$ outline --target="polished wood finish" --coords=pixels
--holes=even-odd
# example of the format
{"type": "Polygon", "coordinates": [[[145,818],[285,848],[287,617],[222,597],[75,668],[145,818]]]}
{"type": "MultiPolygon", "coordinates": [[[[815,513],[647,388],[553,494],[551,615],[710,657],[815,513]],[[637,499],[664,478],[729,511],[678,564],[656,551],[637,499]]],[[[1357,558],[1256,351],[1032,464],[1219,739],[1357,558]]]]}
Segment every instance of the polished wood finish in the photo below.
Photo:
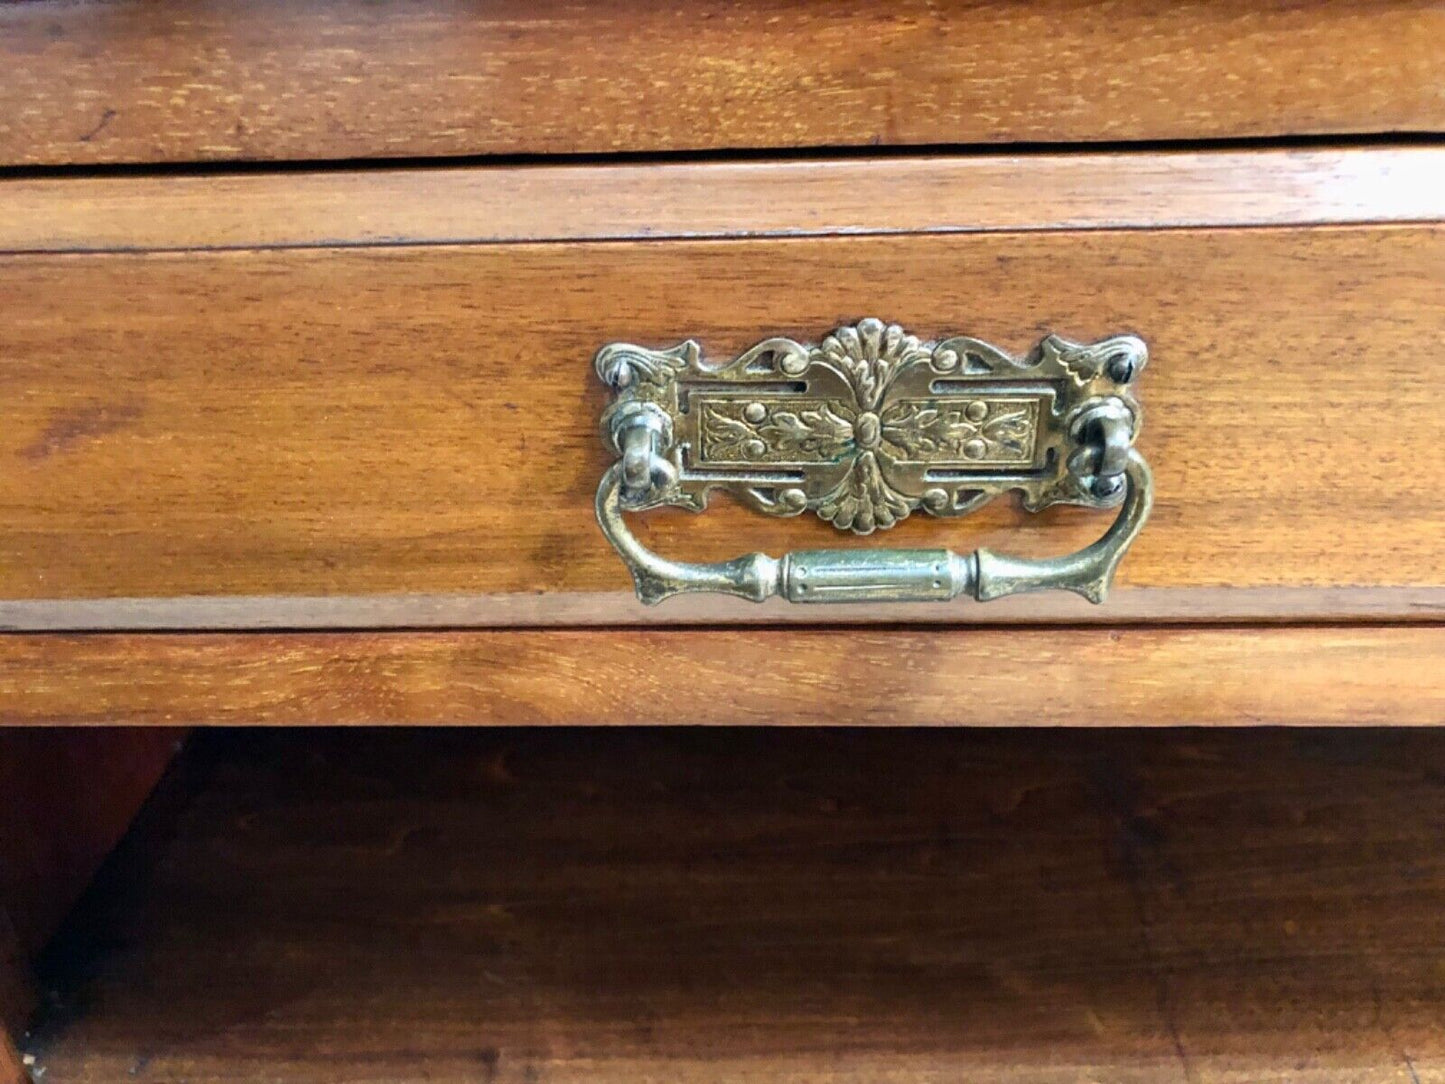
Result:
{"type": "Polygon", "coordinates": [[[1396,145],[1376,148],[1135,153],[1086,153],[659,164],[568,165],[20,179],[0,180],[0,252],[136,251],[401,244],[442,244],[558,240],[608,240],[926,232],[936,233],[1066,229],[1294,225],[1445,220],[1445,147],[1396,145]]]}
{"type": "Polygon", "coordinates": [[[656,6],[621,0],[494,0],[483,7],[432,0],[393,6],[354,0],[264,0],[233,9],[191,0],[156,5],[140,0],[34,0],[0,7],[0,165],[210,161],[938,144],[1019,141],[1156,140],[1445,130],[1444,11],[1429,0],[1323,0],[1305,5],[1277,0],[1197,2],[1050,0],[941,5],[924,0],[698,0],[656,6]]]}
{"type": "MultiPolygon", "coordinates": [[[[316,600],[415,593],[495,599],[509,621],[537,600],[580,601],[579,621],[766,617],[748,605],[643,608],[630,602],[626,572],[593,523],[592,493],[609,459],[595,431],[605,395],[589,364],[596,347],[614,338],[665,345],[690,334],[722,357],[774,332],[812,339],[844,320],[880,313],[926,335],[965,332],[1023,351],[1048,329],[1082,339],[1133,329],[1152,345],[1141,391],[1149,414],[1140,444],[1155,465],[1156,514],[1122,566],[1112,609],[1063,595],[916,611],[937,620],[1104,619],[1141,612],[1130,591],[1164,591],[1152,618],[1198,617],[1190,592],[1282,591],[1271,617],[1318,616],[1336,592],[1364,592],[1376,617],[1425,618],[1442,613],[1440,549],[1445,493],[1431,468],[1445,439],[1434,354],[1420,348],[1445,326],[1445,228],[1383,227],[1044,232],[977,235],[327,249],[126,255],[29,255],[0,258],[0,289],[6,297],[6,359],[0,378],[0,623],[16,628],[115,623],[130,597],[294,596],[316,600]],[[86,599],[116,600],[97,616],[86,599]]],[[[690,559],[838,544],[838,533],[814,518],[774,520],[718,502],[703,516],[665,509],[639,518],[641,536],[660,553],[690,559]]],[[[1100,535],[1108,516],[1063,507],[1032,517],[1002,501],[960,523],[918,515],[870,544],[978,546],[1030,554],[1067,553],[1100,535]]],[[[877,618],[878,610],[813,607],[808,620],[877,618]]]]}
{"type": "Polygon", "coordinates": [[[0,724],[54,724],[413,725],[695,724],[1072,726],[1437,724],[1445,719],[1445,625],[1403,627],[888,630],[516,630],[475,632],[13,635],[0,638],[0,724]]]}
{"type": "Polygon", "coordinates": [[[238,1084],[377,1081],[721,1084],[745,1079],[817,1084],[1026,1080],[1034,1084],[1406,1084],[1445,1076],[1445,993],[1438,953],[1445,940],[1444,733],[1275,733],[669,732],[235,734],[204,750],[175,814],[135,834],[51,955],[45,978],[60,991],[55,1012],[29,1046],[48,1084],[143,1080],[238,1084]]]}

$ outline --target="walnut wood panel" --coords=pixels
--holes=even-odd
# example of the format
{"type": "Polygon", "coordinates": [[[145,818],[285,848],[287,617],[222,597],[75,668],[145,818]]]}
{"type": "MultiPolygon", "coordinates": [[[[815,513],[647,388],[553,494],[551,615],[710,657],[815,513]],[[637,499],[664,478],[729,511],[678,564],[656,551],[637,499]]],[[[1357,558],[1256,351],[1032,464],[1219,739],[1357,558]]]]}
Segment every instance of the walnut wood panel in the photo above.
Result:
{"type": "Polygon", "coordinates": [[[464,632],[12,635],[0,638],[0,723],[9,724],[478,724],[692,724],[1063,725],[1436,724],[1445,722],[1445,626],[1315,628],[864,630],[520,630],[464,632]]]}
{"type": "Polygon", "coordinates": [[[197,761],[176,813],[134,835],[51,958],[45,977],[59,992],[54,1014],[29,1047],[47,1084],[148,1080],[238,1084],[377,1081],[731,1084],[738,1079],[837,1084],[1025,1080],[1039,1084],[1407,1084],[1445,1078],[1445,989],[1438,952],[1445,940],[1444,733],[1276,733],[672,732],[229,734],[197,761]]]}
{"type": "Polygon", "coordinates": [[[521,241],[1023,230],[1428,221],[1445,218],[1445,147],[1396,145],[1376,148],[1128,153],[1086,153],[658,164],[564,165],[29,179],[0,180],[0,251],[81,251],[329,246],[336,244],[430,244],[521,241]]]}
{"type": "MultiPolygon", "coordinates": [[[[4,624],[66,623],[65,600],[193,596],[369,596],[418,593],[597,601],[583,620],[644,619],[622,603],[631,584],[593,522],[592,493],[608,461],[595,430],[605,396],[589,365],[594,349],[613,338],[665,345],[690,334],[720,357],[773,333],[812,338],[862,314],[883,314],[926,336],[965,332],[1023,351],[1048,329],[1086,340],[1126,329],[1143,334],[1154,352],[1141,389],[1149,413],[1141,443],[1156,468],[1156,515],[1122,566],[1116,597],[1127,614],[1130,590],[1175,592],[1153,617],[1190,616],[1188,590],[1283,590],[1304,611],[1334,590],[1379,590],[1377,615],[1439,615],[1445,492],[1432,468],[1445,435],[1432,342],[1441,332],[1445,230],[1432,226],[1238,230],[1114,231],[705,242],[555,244],[117,255],[10,256],[0,261],[0,288],[7,298],[0,391],[0,588],[4,624]],[[35,617],[24,600],[62,608],[35,617]]],[[[1002,501],[960,523],[918,516],[866,544],[984,546],[1027,554],[1064,553],[1098,537],[1109,517],[1064,507],[1033,517],[1002,501]]],[[[838,533],[815,519],[774,520],[718,502],[703,516],[668,509],[637,518],[642,537],[661,553],[688,558],[835,545],[838,533]]],[[[1071,596],[1040,596],[1028,610],[960,604],[931,612],[951,620],[1110,615],[1071,596]]],[[[858,609],[814,607],[808,619],[858,618],[858,609]]]]}
{"type": "Polygon", "coordinates": [[[36,0],[0,6],[0,164],[37,164],[247,160],[934,144],[1012,141],[1132,140],[1438,130],[1445,128],[1445,64],[1440,49],[1445,13],[1430,0],[1328,0],[1304,5],[1276,0],[1196,2],[1053,0],[941,5],[922,0],[700,0],[670,6],[622,1],[496,0],[482,7],[431,0],[406,5],[276,0],[231,8],[190,0],[173,3],[36,0]]]}

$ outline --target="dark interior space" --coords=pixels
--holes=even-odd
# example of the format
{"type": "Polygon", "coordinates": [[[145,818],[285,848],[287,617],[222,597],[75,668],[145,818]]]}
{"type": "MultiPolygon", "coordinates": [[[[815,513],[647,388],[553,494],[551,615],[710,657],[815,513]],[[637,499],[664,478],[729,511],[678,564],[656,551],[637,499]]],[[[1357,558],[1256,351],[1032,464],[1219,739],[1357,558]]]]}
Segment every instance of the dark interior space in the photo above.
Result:
{"type": "Polygon", "coordinates": [[[1413,731],[563,729],[559,730],[294,730],[197,733],[40,963],[44,1010],[27,1046],[45,1081],[437,1081],[842,1080],[1079,1080],[1345,1080],[1395,1067],[1421,1081],[1444,1054],[1445,945],[1445,733],[1413,731]]]}

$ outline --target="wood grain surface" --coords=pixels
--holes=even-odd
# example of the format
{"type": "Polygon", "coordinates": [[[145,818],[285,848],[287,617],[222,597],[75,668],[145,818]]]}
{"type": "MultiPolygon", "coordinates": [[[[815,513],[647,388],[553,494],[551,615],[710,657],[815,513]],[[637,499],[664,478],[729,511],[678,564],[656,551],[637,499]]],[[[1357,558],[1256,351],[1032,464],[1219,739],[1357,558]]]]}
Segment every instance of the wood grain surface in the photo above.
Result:
{"type": "Polygon", "coordinates": [[[858,1084],[1017,1080],[1038,1084],[1430,1084],[1444,1077],[1445,860],[1438,841],[1445,810],[1445,732],[782,732],[231,733],[203,752],[172,813],[135,834],[50,957],[45,973],[57,1008],[29,1047],[47,1084],[183,1081],[193,1084],[624,1082],[858,1084]]]}
{"type": "Polygon", "coordinates": [[[0,179],[0,252],[124,251],[669,238],[1206,226],[1302,225],[1445,220],[1445,147],[1394,145],[1340,149],[1111,153],[1085,152],[731,162],[507,166],[0,179]]]}
{"type": "MultiPolygon", "coordinates": [[[[421,593],[514,598],[598,599],[585,621],[638,620],[625,570],[593,523],[592,493],[609,459],[595,432],[606,397],[589,364],[597,347],[614,338],[662,346],[692,335],[719,358],[774,333],[814,340],[841,322],[881,314],[926,337],[966,332],[1022,352],[1049,330],[1083,340],[1133,330],[1152,346],[1140,391],[1148,413],[1140,443],[1155,468],[1156,513],[1120,570],[1116,599],[1134,589],[1178,591],[1153,617],[1190,616],[1188,589],[1289,591],[1306,602],[1337,590],[1380,591],[1376,617],[1438,615],[1439,603],[1390,592],[1440,589],[1445,492],[1433,467],[1445,436],[1432,343],[1445,325],[1445,231],[1434,225],[1294,229],[1039,232],[977,235],[13,256],[0,259],[6,316],[0,390],[0,591],[3,624],[25,626],[28,601],[51,606],[44,623],[65,624],[64,600],[294,595],[315,599],[421,593]]],[[[1003,500],[959,523],[918,515],[867,545],[975,547],[1035,555],[1070,552],[1100,535],[1108,517],[1066,507],[1030,517],[1003,500]]],[[[773,520],[718,501],[700,517],[669,509],[634,518],[641,537],[661,554],[702,559],[839,544],[839,534],[816,519],[773,520]]],[[[1108,616],[1071,596],[1039,596],[1035,619],[1108,616]]],[[[955,605],[945,620],[1002,618],[1008,607],[955,605]]]]}
{"type": "Polygon", "coordinates": [[[497,0],[482,6],[429,0],[397,6],[354,0],[268,0],[232,8],[190,0],[158,5],[139,0],[34,0],[0,7],[0,165],[214,161],[1056,141],[1141,140],[1442,130],[1445,126],[1445,10],[1430,0],[1216,0],[1166,1],[1012,0],[989,4],[937,4],[922,0],[701,0],[668,6],[620,0],[497,0]]]}
{"type": "Polygon", "coordinates": [[[0,724],[460,725],[663,724],[1084,726],[1445,724],[1445,625],[1394,627],[1098,629],[516,630],[470,632],[12,635],[0,637],[0,724]]]}

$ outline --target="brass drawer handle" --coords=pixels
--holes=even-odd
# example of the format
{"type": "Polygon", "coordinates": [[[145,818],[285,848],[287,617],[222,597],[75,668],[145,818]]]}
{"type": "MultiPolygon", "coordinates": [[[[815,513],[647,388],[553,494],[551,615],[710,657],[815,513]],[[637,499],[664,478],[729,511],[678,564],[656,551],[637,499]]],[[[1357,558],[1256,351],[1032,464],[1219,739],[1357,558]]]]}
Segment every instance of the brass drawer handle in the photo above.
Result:
{"type": "Polygon", "coordinates": [[[1050,334],[1021,360],[971,337],[924,343],[897,326],[866,318],[811,345],[784,338],[767,339],[722,365],[707,365],[693,340],[662,351],[616,342],[599,350],[594,367],[615,395],[602,420],[603,440],[619,458],[601,479],[595,507],[600,526],[633,573],[638,598],[651,605],[678,593],[710,590],[760,601],[776,594],[795,602],[941,601],[967,594],[981,601],[1027,591],[1063,589],[1102,603],[1116,567],[1149,516],[1153,489],[1148,465],[1133,446],[1143,415],[1131,388],[1148,357],[1143,341],[1126,334],[1084,346],[1050,334]],[[1008,491],[1018,491],[1029,512],[1062,503],[1121,510],[1104,537],[1075,554],[1040,560],[1006,557],[981,548],[966,556],[946,550],[821,550],[793,552],[778,560],[759,552],[718,563],[678,563],[648,551],[628,529],[623,514],[669,504],[701,512],[712,489],[723,489],[750,507],[777,517],[811,512],[858,535],[889,528],[919,509],[938,516],[961,515],[1008,491]]]}

